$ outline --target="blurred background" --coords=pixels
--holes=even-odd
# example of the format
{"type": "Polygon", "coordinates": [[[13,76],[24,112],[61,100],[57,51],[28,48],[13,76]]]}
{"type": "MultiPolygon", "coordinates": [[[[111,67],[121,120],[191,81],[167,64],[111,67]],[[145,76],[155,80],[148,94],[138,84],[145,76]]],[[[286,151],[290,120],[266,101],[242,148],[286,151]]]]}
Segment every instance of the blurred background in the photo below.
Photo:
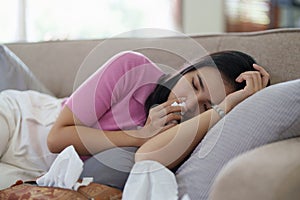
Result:
{"type": "Polygon", "coordinates": [[[288,27],[300,27],[300,0],[85,0],[0,0],[1,11],[0,14],[0,43],[21,42],[31,42],[57,40],[99,39],[104,38],[114,37],[124,32],[130,31],[131,37],[137,37],[132,30],[146,28],[154,28],[165,29],[186,34],[207,34],[229,32],[245,32],[288,27]]]}

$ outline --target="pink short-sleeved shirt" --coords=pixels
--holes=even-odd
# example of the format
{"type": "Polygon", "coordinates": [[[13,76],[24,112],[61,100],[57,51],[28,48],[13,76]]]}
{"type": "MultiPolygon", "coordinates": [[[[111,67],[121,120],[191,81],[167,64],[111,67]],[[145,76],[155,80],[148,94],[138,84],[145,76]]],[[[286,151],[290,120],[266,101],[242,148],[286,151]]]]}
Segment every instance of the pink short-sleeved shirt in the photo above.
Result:
{"type": "Polygon", "coordinates": [[[144,109],[144,104],[147,98],[156,87],[158,79],[164,74],[159,67],[158,67],[144,55],[135,52],[127,51],[118,54],[110,59],[81,85],[66,101],[64,105],[71,109],[75,116],[83,123],[87,126],[103,130],[124,130],[135,129],[139,126],[143,126],[146,120],[146,113],[144,109]]]}

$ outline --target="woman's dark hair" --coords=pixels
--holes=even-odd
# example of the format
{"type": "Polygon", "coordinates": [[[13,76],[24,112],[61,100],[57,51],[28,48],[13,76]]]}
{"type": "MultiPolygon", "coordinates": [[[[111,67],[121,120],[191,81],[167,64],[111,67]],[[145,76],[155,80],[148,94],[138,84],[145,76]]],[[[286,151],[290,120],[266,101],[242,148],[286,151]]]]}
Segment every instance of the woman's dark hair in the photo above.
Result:
{"type": "Polygon", "coordinates": [[[242,73],[246,71],[254,71],[253,64],[257,62],[249,55],[239,51],[222,51],[220,52],[216,52],[203,57],[195,63],[185,68],[175,75],[170,78],[167,76],[162,77],[158,82],[158,84],[153,92],[150,94],[145,103],[145,109],[147,116],[149,113],[149,111],[152,106],[163,103],[167,100],[170,93],[172,89],[180,78],[187,73],[204,67],[215,67],[219,70],[222,75],[230,85],[232,85],[235,91],[242,89],[246,86],[245,80],[241,83],[236,82],[235,79],[242,73]]]}

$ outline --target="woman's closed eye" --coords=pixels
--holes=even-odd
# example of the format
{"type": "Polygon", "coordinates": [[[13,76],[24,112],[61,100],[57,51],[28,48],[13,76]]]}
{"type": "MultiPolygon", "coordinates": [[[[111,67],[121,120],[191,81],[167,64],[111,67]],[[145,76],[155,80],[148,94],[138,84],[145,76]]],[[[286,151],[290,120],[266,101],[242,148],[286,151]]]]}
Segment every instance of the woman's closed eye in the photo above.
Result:
{"type": "Polygon", "coordinates": [[[194,77],[192,79],[192,84],[193,88],[197,91],[199,90],[194,77]]]}
{"type": "Polygon", "coordinates": [[[203,91],[205,90],[204,85],[202,79],[199,74],[195,74],[197,75],[193,77],[192,80],[192,84],[194,88],[196,91],[200,90],[200,87],[203,91]]]}

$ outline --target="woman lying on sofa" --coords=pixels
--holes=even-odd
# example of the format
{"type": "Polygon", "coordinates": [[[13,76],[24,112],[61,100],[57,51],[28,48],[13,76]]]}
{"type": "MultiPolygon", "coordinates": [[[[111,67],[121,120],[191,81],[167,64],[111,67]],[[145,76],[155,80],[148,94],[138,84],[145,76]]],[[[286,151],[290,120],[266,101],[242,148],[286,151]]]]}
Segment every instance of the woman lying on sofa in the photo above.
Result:
{"type": "Polygon", "coordinates": [[[248,55],[237,51],[224,51],[205,56],[195,63],[185,68],[176,74],[169,76],[163,73],[153,62],[143,55],[135,52],[123,52],[113,57],[88,79],[67,99],[57,99],[44,94],[31,91],[24,92],[8,90],[1,93],[0,98],[0,144],[0,150],[1,162],[17,169],[9,171],[1,177],[1,181],[11,182],[12,177],[24,174],[34,177],[39,176],[48,170],[56,155],[70,145],[74,146],[77,152],[86,163],[84,168],[83,175],[94,175],[99,182],[121,188],[123,187],[133,162],[129,161],[127,172],[119,170],[118,166],[123,164],[122,157],[129,160],[135,156],[135,161],[148,159],[155,160],[172,169],[176,168],[190,153],[206,134],[209,129],[243,100],[265,87],[269,84],[269,74],[248,55]],[[97,162],[97,155],[109,157],[113,160],[113,165],[97,162]],[[121,157],[114,151],[115,147],[124,147],[121,157]],[[106,170],[111,167],[113,175],[101,171],[101,167],[106,170]],[[108,176],[112,178],[106,180],[108,176]]]}

